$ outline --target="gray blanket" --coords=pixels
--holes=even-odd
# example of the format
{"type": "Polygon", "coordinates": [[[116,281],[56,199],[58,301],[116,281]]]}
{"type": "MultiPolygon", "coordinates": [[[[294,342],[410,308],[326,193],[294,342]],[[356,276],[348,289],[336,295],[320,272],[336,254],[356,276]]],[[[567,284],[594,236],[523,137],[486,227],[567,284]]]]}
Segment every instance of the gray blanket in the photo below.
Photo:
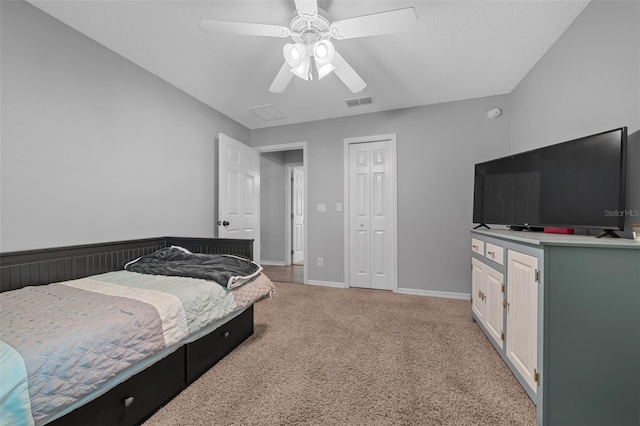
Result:
{"type": "Polygon", "coordinates": [[[198,254],[190,253],[183,249],[175,247],[167,247],[150,254],[141,257],[135,261],[126,265],[125,269],[129,271],[154,275],[178,276],[203,279],[215,282],[223,286],[232,288],[236,282],[243,282],[257,275],[262,269],[259,265],[249,260],[231,255],[209,254],[198,254]]]}

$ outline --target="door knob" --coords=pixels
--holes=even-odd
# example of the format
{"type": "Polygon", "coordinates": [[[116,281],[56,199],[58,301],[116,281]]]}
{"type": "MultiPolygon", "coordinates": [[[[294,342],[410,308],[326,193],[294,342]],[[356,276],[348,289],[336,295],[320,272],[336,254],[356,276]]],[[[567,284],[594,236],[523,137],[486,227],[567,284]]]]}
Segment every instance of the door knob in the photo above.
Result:
{"type": "Polygon", "coordinates": [[[219,221],[216,223],[220,226],[221,225],[226,227],[227,226],[230,224],[228,221],[219,221]]]}

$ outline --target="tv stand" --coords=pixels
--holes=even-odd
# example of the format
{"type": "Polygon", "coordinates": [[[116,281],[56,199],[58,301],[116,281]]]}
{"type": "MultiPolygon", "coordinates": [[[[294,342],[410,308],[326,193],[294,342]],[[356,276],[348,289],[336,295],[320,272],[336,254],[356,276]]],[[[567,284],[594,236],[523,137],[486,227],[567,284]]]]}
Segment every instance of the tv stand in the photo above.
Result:
{"type": "Polygon", "coordinates": [[[575,425],[640,425],[637,395],[640,395],[640,364],[637,359],[640,341],[640,323],[638,315],[638,301],[640,297],[640,243],[625,239],[595,239],[591,236],[536,233],[516,233],[505,230],[473,230],[471,234],[471,275],[471,316],[536,406],[537,426],[575,425]]]}
{"type": "Polygon", "coordinates": [[[484,223],[481,223],[479,224],[475,227],[472,229],[478,229],[482,227],[484,227],[488,229],[492,229],[489,226],[484,223]]]}
{"type": "Polygon", "coordinates": [[[620,236],[616,234],[613,230],[605,230],[596,236],[596,238],[601,238],[607,236],[609,236],[613,238],[620,238],[620,236]]]}

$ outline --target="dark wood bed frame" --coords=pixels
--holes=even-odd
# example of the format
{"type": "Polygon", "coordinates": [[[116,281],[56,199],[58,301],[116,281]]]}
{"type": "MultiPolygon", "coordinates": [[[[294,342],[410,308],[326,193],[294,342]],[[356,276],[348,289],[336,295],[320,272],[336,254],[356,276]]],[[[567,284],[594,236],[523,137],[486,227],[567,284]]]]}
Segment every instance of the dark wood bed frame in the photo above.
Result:
{"type": "MultiPolygon", "coordinates": [[[[185,344],[174,352],[95,399],[50,423],[50,425],[133,425],[140,424],[246,339],[253,334],[253,305],[241,314],[212,332],[191,343],[185,344]]],[[[17,289],[31,285],[44,285],[122,269],[127,262],[164,247],[175,245],[183,247],[195,253],[219,254],[232,254],[253,259],[252,240],[166,237],[154,238],[36,250],[0,253],[0,292],[17,289]]]]}

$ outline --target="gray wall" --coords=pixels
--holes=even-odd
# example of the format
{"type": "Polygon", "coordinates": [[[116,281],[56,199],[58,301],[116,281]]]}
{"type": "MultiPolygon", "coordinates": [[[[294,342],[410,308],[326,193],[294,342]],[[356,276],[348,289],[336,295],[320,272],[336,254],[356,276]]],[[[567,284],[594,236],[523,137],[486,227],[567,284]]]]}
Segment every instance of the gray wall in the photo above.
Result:
{"type": "Polygon", "coordinates": [[[397,133],[398,149],[398,192],[399,288],[469,293],[469,227],[471,223],[473,172],[473,164],[509,153],[509,101],[507,96],[493,97],[299,124],[251,131],[251,143],[255,146],[307,141],[308,157],[307,171],[308,203],[307,227],[308,231],[308,280],[344,283],[344,220],[342,212],[336,212],[336,202],[343,202],[343,142],[344,138],[392,133],[397,133]],[[486,116],[487,109],[494,106],[505,108],[505,114],[499,120],[489,120],[486,116]],[[327,213],[316,213],[317,203],[327,203],[327,213]],[[317,257],[324,258],[324,267],[317,267],[317,257]]]}
{"type": "MultiPolygon", "coordinates": [[[[513,113],[511,123],[511,152],[519,152],[627,125],[629,133],[628,160],[629,158],[627,210],[640,210],[640,94],[640,1],[593,1],[589,5],[522,81],[511,94],[513,113]]],[[[640,217],[627,216],[624,235],[631,237],[631,223],[640,223],[640,217]]]]}
{"type": "Polygon", "coordinates": [[[1,251],[9,251],[167,235],[214,236],[215,139],[220,131],[240,140],[249,141],[249,130],[25,2],[19,1],[1,1],[2,127],[1,136],[1,251]]]}

